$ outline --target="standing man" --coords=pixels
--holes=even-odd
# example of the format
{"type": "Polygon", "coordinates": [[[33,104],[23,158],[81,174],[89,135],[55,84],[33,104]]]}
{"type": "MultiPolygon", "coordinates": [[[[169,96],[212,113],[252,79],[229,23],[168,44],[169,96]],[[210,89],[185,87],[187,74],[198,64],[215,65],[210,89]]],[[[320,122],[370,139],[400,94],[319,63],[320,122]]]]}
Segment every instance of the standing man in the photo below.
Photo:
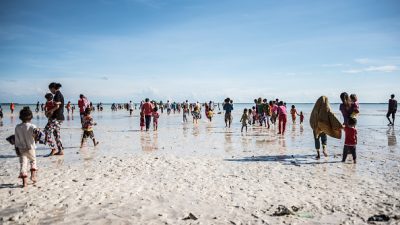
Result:
{"type": "Polygon", "coordinates": [[[148,131],[150,127],[151,120],[153,109],[153,104],[149,102],[149,100],[147,97],[145,100],[145,103],[142,105],[141,112],[143,112],[145,116],[146,131],[148,131]]]}
{"type": "Polygon", "coordinates": [[[395,115],[397,111],[397,102],[394,98],[395,96],[393,93],[391,96],[391,99],[389,99],[388,106],[388,111],[386,116],[389,121],[388,127],[389,126],[394,126],[395,119],[395,115]],[[392,115],[392,117],[393,123],[390,119],[390,115],[392,115]]]}

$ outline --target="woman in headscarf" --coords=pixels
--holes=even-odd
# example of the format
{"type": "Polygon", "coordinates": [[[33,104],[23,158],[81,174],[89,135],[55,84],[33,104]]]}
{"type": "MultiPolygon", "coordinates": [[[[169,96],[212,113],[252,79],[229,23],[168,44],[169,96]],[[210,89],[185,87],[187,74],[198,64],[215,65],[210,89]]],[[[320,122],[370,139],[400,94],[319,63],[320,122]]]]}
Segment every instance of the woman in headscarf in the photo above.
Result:
{"type": "Polygon", "coordinates": [[[331,108],[327,96],[321,96],[316,102],[310,116],[310,124],[313,131],[314,138],[315,142],[315,146],[317,153],[316,159],[320,159],[320,147],[322,143],[323,153],[326,158],[328,156],[326,148],[327,142],[327,135],[328,135],[334,138],[341,139],[342,124],[340,122],[331,111],[331,108]]]}

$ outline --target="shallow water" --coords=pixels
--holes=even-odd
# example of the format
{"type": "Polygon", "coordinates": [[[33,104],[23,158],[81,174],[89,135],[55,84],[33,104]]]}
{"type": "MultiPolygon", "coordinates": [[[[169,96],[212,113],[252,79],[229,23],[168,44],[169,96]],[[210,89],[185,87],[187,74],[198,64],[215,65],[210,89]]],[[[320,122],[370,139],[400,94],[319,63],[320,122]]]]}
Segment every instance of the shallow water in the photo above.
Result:
{"type": "MultiPolygon", "coordinates": [[[[288,117],[287,130],[284,137],[277,135],[277,129],[273,126],[269,129],[257,126],[248,126],[248,132],[241,133],[240,117],[244,108],[250,108],[253,104],[234,104],[235,109],[233,113],[233,124],[231,128],[225,128],[223,113],[215,115],[212,122],[208,122],[203,115],[198,125],[193,125],[190,116],[188,124],[183,123],[181,114],[161,115],[159,122],[159,131],[140,132],[138,109],[131,118],[126,110],[112,112],[107,104],[103,112],[92,112],[94,119],[98,124],[94,131],[96,138],[100,141],[100,145],[94,149],[92,142],[88,142],[88,146],[81,149],[79,147],[81,135],[79,114],[66,114],[66,119],[62,126],[62,137],[66,155],[62,160],[66,162],[73,162],[90,159],[102,155],[114,155],[144,153],[156,151],[161,154],[174,154],[183,155],[188,154],[211,155],[219,155],[225,157],[246,157],[256,155],[273,155],[280,156],[285,155],[312,156],[314,152],[314,143],[308,119],[314,104],[296,104],[296,110],[305,112],[305,120],[303,125],[292,123],[290,116],[288,117]]],[[[361,104],[361,113],[357,124],[359,143],[356,151],[362,156],[364,151],[371,152],[379,151],[380,153],[399,155],[399,146],[397,142],[399,131],[398,126],[388,128],[385,115],[387,104],[361,104]]],[[[18,106],[13,116],[5,109],[5,115],[0,125],[0,160],[5,159],[14,155],[12,146],[7,143],[5,138],[13,133],[15,125],[20,122],[17,116],[19,109],[23,106],[18,106]]],[[[327,138],[330,155],[341,154],[344,140],[339,140],[327,138]]],[[[42,112],[34,113],[33,123],[43,129],[47,121],[42,112]]],[[[49,152],[48,146],[38,145],[37,154],[42,157],[49,152]]],[[[339,104],[331,104],[332,108],[340,120],[342,119],[338,110],[339,104]]]]}

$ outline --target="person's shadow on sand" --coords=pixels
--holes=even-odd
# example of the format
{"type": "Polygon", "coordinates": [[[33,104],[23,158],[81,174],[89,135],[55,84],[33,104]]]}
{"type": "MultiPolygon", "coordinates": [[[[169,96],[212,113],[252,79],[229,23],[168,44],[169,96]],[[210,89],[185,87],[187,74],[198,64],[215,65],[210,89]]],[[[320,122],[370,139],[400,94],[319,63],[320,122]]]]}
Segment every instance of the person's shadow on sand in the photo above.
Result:
{"type": "Polygon", "coordinates": [[[225,159],[225,161],[238,162],[280,162],[285,165],[293,165],[297,166],[304,165],[328,164],[335,163],[339,163],[342,161],[316,161],[315,159],[315,155],[270,155],[268,156],[257,156],[245,157],[238,159],[225,159]]]}
{"type": "Polygon", "coordinates": [[[21,186],[22,185],[14,184],[0,184],[0,189],[7,189],[16,188],[20,188],[21,186]]]}

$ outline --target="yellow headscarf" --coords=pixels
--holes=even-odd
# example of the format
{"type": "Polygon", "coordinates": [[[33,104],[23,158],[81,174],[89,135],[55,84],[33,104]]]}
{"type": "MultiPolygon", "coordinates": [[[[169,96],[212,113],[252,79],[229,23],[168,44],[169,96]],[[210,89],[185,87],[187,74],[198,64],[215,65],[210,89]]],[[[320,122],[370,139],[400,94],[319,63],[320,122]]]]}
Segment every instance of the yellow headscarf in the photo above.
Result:
{"type": "Polygon", "coordinates": [[[331,110],[327,96],[321,96],[316,102],[310,116],[310,125],[314,132],[316,139],[322,132],[334,138],[341,139],[342,124],[340,122],[331,111],[331,110]]]}

